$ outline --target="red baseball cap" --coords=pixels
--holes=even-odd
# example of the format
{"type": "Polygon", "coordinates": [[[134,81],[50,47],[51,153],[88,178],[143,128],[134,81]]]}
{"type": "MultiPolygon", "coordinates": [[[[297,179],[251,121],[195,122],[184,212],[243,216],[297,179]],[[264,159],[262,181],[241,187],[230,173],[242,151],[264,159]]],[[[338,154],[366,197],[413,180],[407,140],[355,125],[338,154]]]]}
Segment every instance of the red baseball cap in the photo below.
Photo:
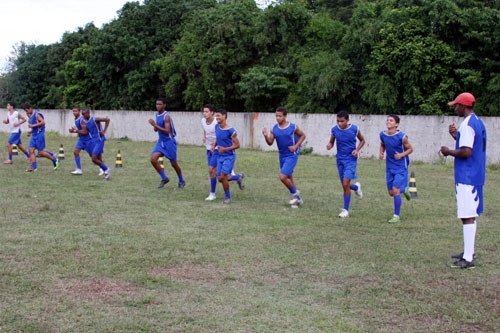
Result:
{"type": "Polygon", "coordinates": [[[452,106],[456,104],[460,104],[465,106],[472,107],[475,102],[475,98],[471,93],[466,92],[459,94],[454,100],[448,103],[448,105],[452,106]]]}

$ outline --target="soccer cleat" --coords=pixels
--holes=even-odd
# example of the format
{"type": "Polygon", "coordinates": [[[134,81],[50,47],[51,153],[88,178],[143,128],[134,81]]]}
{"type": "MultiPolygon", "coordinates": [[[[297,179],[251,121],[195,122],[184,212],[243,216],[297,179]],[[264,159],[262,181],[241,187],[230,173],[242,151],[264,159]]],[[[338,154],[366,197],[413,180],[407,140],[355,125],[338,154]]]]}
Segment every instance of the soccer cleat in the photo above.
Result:
{"type": "Polygon", "coordinates": [[[361,184],[358,182],[355,183],[355,184],[358,188],[355,192],[355,193],[360,199],[364,196],[363,195],[361,188],[361,184]]]}
{"type": "Polygon", "coordinates": [[[185,187],[186,183],[184,180],[183,182],[179,182],[178,185],[178,189],[183,189],[185,187]]]}
{"type": "MultiPolygon", "coordinates": [[[[451,256],[451,258],[456,259],[463,259],[464,252],[456,254],[455,254],[451,256]]],[[[475,252],[473,255],[473,259],[477,258],[476,257],[475,252]]]]}
{"type": "Polygon", "coordinates": [[[105,171],[100,168],[99,174],[97,175],[101,176],[105,174],[104,172],[105,171]]]}
{"type": "Polygon", "coordinates": [[[405,198],[409,201],[411,200],[411,194],[409,192],[408,188],[406,188],[404,193],[402,193],[405,198]]]}
{"type": "Polygon", "coordinates": [[[399,216],[395,216],[395,215],[386,222],[391,223],[396,223],[400,222],[400,218],[399,216]]]}
{"type": "Polygon", "coordinates": [[[244,175],[245,174],[241,173],[240,176],[239,180],[237,180],[237,184],[238,184],[240,190],[243,190],[245,188],[244,175]]]}
{"type": "Polygon", "coordinates": [[[71,174],[76,175],[82,175],[83,173],[81,169],[77,169],[73,171],[72,170],[71,174]]]}
{"type": "Polygon", "coordinates": [[[104,180],[107,181],[111,179],[111,173],[110,169],[109,169],[105,171],[104,174],[104,180]]]}
{"type": "Polygon", "coordinates": [[[231,198],[225,198],[222,202],[222,204],[230,204],[232,202],[231,198]]]}
{"type": "Polygon", "coordinates": [[[450,267],[453,268],[461,268],[466,269],[471,268],[475,268],[475,265],[474,260],[470,261],[470,262],[464,259],[461,259],[452,263],[450,267]]]}
{"type": "Polygon", "coordinates": [[[339,213],[338,217],[341,218],[345,218],[349,217],[349,214],[348,210],[344,209],[341,209],[343,210],[339,213]]]}
{"type": "Polygon", "coordinates": [[[207,201],[212,201],[216,199],[216,195],[214,193],[210,193],[208,197],[204,199],[207,201]]]}
{"type": "Polygon", "coordinates": [[[13,161],[11,160],[7,160],[2,163],[4,164],[13,164],[13,161]]]}
{"type": "Polygon", "coordinates": [[[37,172],[38,170],[39,169],[35,169],[31,167],[25,171],[28,172],[37,172]]]}
{"type": "Polygon", "coordinates": [[[55,161],[53,161],[54,168],[53,169],[53,170],[57,170],[58,169],[60,165],[59,160],[57,157],[55,161]]]}
{"type": "Polygon", "coordinates": [[[296,204],[297,202],[297,201],[301,200],[300,197],[300,191],[297,190],[296,193],[290,195],[290,199],[289,204],[292,205],[296,204]]]}
{"type": "Polygon", "coordinates": [[[303,205],[303,201],[299,196],[297,200],[296,198],[296,200],[292,205],[291,203],[291,208],[297,208],[302,205],[303,205]]]}
{"type": "Polygon", "coordinates": [[[164,187],[169,181],[169,180],[167,177],[166,179],[162,179],[158,185],[157,188],[160,189],[164,187]]]}

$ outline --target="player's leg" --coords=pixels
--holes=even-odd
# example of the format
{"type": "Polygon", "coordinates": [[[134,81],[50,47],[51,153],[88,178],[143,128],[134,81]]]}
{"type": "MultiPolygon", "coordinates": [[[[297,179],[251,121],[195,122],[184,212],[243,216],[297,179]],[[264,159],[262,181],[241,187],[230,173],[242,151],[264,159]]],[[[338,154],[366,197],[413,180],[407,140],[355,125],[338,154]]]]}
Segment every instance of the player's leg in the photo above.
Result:
{"type": "Polygon", "coordinates": [[[73,152],[76,169],[72,172],[70,172],[74,175],[81,175],[82,173],[81,161],[80,154],[81,149],[76,147],[75,147],[73,152]]]}

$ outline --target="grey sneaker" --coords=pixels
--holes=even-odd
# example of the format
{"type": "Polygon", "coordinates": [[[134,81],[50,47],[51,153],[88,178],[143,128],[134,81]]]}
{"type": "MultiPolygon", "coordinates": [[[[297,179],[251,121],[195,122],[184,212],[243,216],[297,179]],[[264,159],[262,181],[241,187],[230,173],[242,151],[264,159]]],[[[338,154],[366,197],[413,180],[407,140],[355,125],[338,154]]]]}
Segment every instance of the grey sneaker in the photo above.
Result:
{"type": "Polygon", "coordinates": [[[184,180],[183,182],[179,182],[178,185],[178,189],[183,189],[185,187],[186,183],[184,180]]]}
{"type": "Polygon", "coordinates": [[[297,201],[301,200],[300,197],[300,191],[298,190],[297,189],[296,193],[290,195],[290,199],[289,203],[290,205],[294,205],[298,202],[297,201]]]}
{"type": "Polygon", "coordinates": [[[159,189],[164,187],[169,181],[169,180],[167,177],[166,179],[162,179],[158,185],[157,188],[159,189]]]}
{"type": "Polygon", "coordinates": [[[230,204],[232,202],[231,198],[225,198],[222,202],[222,204],[230,204]]]}
{"type": "Polygon", "coordinates": [[[243,190],[245,188],[244,175],[243,173],[240,174],[240,178],[241,179],[237,180],[237,184],[238,184],[240,190],[243,190]]]}
{"type": "Polygon", "coordinates": [[[107,181],[111,179],[111,171],[108,167],[108,171],[107,169],[104,173],[104,180],[107,181]]]}
{"type": "Polygon", "coordinates": [[[462,268],[464,269],[475,268],[475,265],[474,260],[470,261],[470,262],[464,259],[460,259],[460,260],[454,262],[450,267],[453,268],[462,268]]]}
{"type": "Polygon", "coordinates": [[[361,200],[363,196],[363,193],[361,189],[361,184],[358,182],[355,183],[355,184],[358,188],[355,192],[356,196],[357,195],[361,200]]]}

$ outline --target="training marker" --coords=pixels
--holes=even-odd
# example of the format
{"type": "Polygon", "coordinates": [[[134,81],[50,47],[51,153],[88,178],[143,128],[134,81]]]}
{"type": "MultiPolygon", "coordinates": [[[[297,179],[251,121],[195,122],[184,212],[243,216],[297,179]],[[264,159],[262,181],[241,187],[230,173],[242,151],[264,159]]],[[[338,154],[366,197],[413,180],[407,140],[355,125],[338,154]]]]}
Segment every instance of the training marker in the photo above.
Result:
{"type": "Polygon", "coordinates": [[[413,198],[418,198],[417,192],[417,188],[416,183],[415,176],[414,172],[411,172],[409,186],[409,191],[412,199],[413,198]]]}
{"type": "Polygon", "coordinates": [[[63,144],[61,144],[59,149],[58,158],[60,160],[64,160],[64,151],[63,144]]]}
{"type": "Polygon", "coordinates": [[[122,168],[123,166],[122,162],[122,158],[120,150],[118,150],[118,153],[116,155],[116,159],[115,168],[122,168]]]}
{"type": "Polygon", "coordinates": [[[18,149],[17,145],[14,144],[12,147],[12,154],[14,155],[18,155],[18,149]]]}

